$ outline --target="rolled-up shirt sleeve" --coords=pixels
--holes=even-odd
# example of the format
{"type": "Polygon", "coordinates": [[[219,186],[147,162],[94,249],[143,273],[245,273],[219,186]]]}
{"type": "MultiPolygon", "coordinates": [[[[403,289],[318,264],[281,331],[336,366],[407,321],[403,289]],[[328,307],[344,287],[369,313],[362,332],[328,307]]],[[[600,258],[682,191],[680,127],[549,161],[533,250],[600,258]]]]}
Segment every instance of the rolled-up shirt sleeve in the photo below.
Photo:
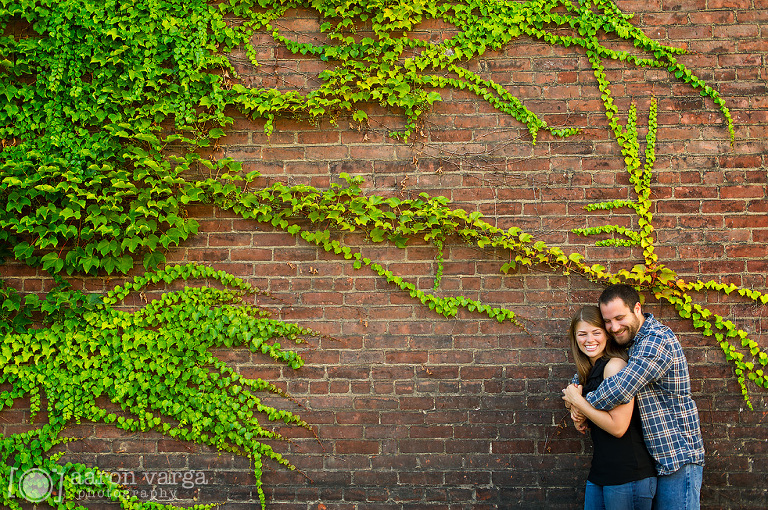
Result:
{"type": "Polygon", "coordinates": [[[631,347],[629,360],[627,366],[615,375],[604,380],[595,391],[591,392],[585,399],[594,407],[600,410],[610,410],[617,406],[628,402],[635,397],[641,388],[658,379],[668,370],[672,363],[672,356],[665,338],[660,335],[654,335],[631,347]]]}

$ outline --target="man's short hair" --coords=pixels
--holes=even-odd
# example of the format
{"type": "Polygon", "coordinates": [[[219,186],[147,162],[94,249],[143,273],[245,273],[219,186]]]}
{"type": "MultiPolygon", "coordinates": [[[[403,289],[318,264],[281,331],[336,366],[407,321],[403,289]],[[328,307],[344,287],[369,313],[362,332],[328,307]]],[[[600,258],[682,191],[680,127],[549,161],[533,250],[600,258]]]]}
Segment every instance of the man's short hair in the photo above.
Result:
{"type": "Polygon", "coordinates": [[[635,307],[635,304],[640,303],[640,298],[639,294],[635,288],[629,285],[619,283],[621,284],[614,284],[607,287],[603,290],[598,300],[598,305],[606,304],[618,298],[622,300],[625,305],[631,310],[635,307]]]}

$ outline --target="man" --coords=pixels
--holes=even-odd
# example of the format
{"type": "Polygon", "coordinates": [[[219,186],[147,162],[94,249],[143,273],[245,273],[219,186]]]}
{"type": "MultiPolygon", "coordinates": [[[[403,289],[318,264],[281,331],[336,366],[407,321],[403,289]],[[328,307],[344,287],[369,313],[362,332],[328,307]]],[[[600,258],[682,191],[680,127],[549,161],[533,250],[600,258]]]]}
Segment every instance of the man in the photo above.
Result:
{"type": "MultiPolygon", "coordinates": [[[[670,329],[659,322],[650,313],[642,314],[639,295],[633,287],[623,284],[608,286],[601,294],[598,303],[607,329],[619,344],[628,347],[629,360],[627,366],[617,374],[603,381],[598,388],[587,396],[587,400],[595,409],[610,410],[636,396],[646,445],[656,462],[658,481],[654,510],[699,510],[704,460],[704,450],[697,407],[691,396],[688,366],[679,341],[670,329]]],[[[581,424],[575,419],[578,429],[581,424]]]]}

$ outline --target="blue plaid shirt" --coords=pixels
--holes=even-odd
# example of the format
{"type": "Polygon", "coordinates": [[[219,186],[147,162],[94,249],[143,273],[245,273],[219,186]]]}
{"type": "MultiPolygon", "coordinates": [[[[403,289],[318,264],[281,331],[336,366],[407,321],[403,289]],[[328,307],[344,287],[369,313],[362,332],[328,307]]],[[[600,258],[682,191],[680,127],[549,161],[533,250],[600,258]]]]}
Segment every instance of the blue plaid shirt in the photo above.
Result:
{"type": "Polygon", "coordinates": [[[658,322],[651,314],[645,313],[646,318],[636,335],[633,343],[629,349],[629,360],[627,366],[617,374],[603,381],[598,388],[587,396],[587,401],[597,409],[608,410],[637,397],[645,443],[656,462],[658,475],[670,475],[686,464],[704,464],[704,449],[697,406],[692,398],[688,366],[681,345],[671,329],[658,322]]]}

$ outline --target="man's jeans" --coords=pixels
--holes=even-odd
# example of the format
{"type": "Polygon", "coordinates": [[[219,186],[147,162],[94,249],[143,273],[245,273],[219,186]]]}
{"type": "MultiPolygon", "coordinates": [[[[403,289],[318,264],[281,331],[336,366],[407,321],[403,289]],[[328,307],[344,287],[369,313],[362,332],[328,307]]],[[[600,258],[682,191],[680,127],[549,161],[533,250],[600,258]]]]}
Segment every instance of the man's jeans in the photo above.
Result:
{"type": "Polygon", "coordinates": [[[651,510],[653,497],[656,490],[657,482],[656,476],[643,479],[619,485],[599,486],[587,481],[585,497],[585,510],[651,510]]]}
{"type": "Polygon", "coordinates": [[[700,510],[700,496],[703,474],[703,466],[694,464],[686,464],[670,475],[658,476],[656,496],[654,500],[653,510],[700,510]]]}

